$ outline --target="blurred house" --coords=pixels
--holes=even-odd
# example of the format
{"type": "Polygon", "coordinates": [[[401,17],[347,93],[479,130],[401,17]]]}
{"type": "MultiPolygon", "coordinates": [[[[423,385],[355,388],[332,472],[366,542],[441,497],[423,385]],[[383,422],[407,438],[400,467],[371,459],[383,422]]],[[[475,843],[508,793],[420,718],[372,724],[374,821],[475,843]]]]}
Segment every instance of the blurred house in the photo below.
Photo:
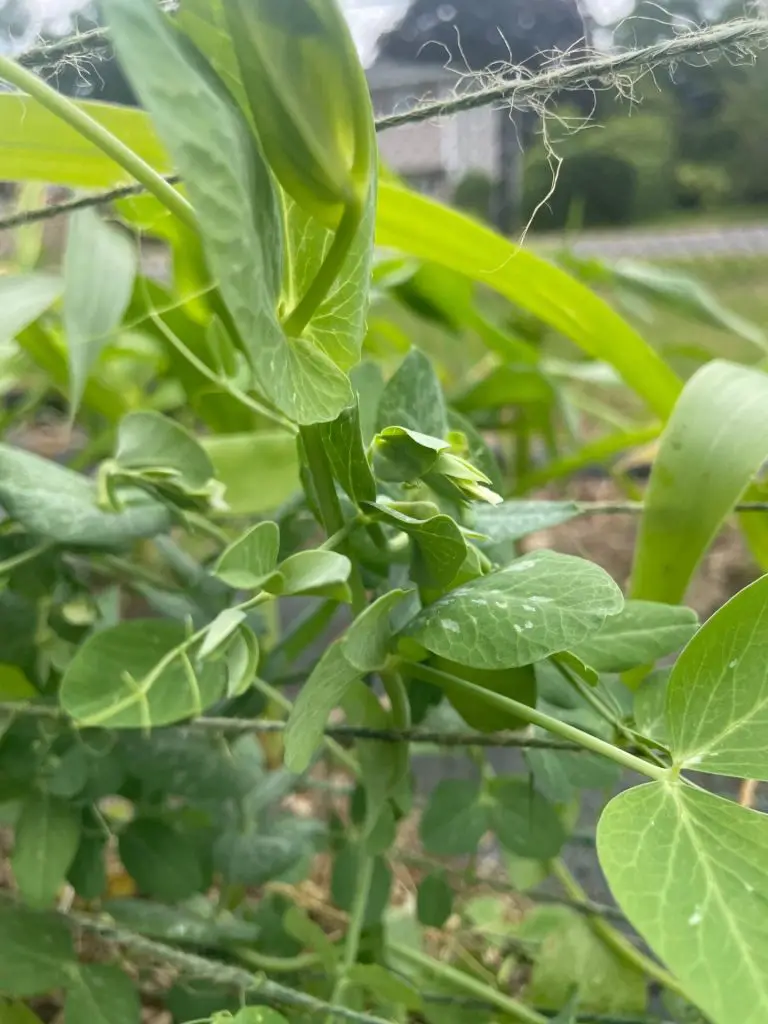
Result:
{"type": "MultiPolygon", "coordinates": [[[[408,124],[379,133],[378,140],[382,158],[388,166],[418,190],[443,199],[451,199],[458,185],[470,175],[481,176],[493,185],[499,178],[500,155],[496,125],[497,111],[486,107],[447,118],[408,124]]],[[[462,82],[456,73],[437,65],[403,63],[379,60],[368,68],[367,74],[376,116],[405,112],[422,102],[451,97],[462,82]]]]}

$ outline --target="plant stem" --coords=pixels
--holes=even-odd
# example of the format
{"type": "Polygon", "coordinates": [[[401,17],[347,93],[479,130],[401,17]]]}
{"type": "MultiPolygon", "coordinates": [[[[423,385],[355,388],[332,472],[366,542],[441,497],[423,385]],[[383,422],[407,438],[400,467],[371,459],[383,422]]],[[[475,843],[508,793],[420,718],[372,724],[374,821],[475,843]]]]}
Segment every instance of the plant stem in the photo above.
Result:
{"type": "Polygon", "coordinates": [[[473,695],[482,702],[513,713],[522,720],[539,727],[566,740],[573,742],[593,753],[606,757],[625,768],[642,774],[658,782],[668,777],[670,770],[649,762],[612,744],[504,695],[495,693],[467,681],[420,663],[409,663],[409,670],[415,675],[438,686],[448,683],[452,687],[460,688],[473,695]]]}
{"type": "Polygon", "coordinates": [[[54,547],[53,543],[49,542],[44,542],[5,560],[0,563],[0,575],[4,575],[11,572],[15,569],[34,560],[43,555],[54,547]]]}
{"type": "Polygon", "coordinates": [[[369,855],[363,855],[359,864],[354,898],[350,913],[350,919],[345,941],[341,970],[330,1001],[334,1005],[344,1006],[344,997],[349,984],[349,972],[357,961],[360,943],[373,876],[374,858],[369,855]]]}
{"type": "Polygon", "coordinates": [[[318,964],[320,960],[317,954],[313,953],[300,954],[293,957],[284,957],[270,956],[242,946],[238,946],[232,950],[242,962],[258,970],[271,973],[291,973],[305,970],[318,964]]]}
{"type": "Polygon", "coordinates": [[[9,58],[0,56],[0,77],[30,96],[51,113],[93,144],[140,183],[188,227],[197,232],[198,227],[193,208],[184,197],[153,168],[130,148],[73,102],[58,92],[39,77],[9,58]]]}
{"type": "Polygon", "coordinates": [[[498,1008],[509,1017],[525,1024],[547,1024],[547,1018],[516,999],[499,991],[487,984],[451,966],[414,949],[396,942],[390,942],[387,948],[396,956],[443,979],[458,988],[498,1008]]]}
{"type": "MultiPolygon", "coordinates": [[[[327,536],[331,537],[345,529],[346,525],[336,490],[330,463],[325,448],[322,435],[318,425],[300,427],[300,434],[316,493],[320,513],[327,536]]],[[[367,603],[365,592],[357,563],[353,559],[350,577],[350,585],[352,593],[352,607],[356,617],[364,609],[367,603]]],[[[344,543],[342,551],[346,548],[344,543]]]]}
{"type": "MultiPolygon", "coordinates": [[[[687,999],[686,993],[675,977],[659,964],[636,948],[629,939],[602,917],[586,913],[587,922],[594,934],[599,938],[622,960],[671,991],[687,999]]],[[[558,858],[550,862],[552,871],[570,898],[579,902],[588,902],[588,896],[562,860],[558,858]]]]}
{"type": "Polygon", "coordinates": [[[290,337],[298,338],[328,294],[339,274],[353,242],[362,218],[362,208],[359,201],[349,202],[345,208],[339,223],[332,243],[316,275],[304,295],[282,324],[285,332],[290,337]]]}

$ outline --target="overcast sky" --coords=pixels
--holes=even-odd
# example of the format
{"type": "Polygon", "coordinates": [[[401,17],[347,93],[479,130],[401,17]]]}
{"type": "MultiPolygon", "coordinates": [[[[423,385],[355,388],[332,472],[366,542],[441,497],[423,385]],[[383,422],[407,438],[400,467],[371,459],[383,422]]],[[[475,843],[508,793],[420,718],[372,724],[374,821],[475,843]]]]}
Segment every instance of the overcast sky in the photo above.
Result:
{"type": "MultiPolygon", "coordinates": [[[[360,47],[363,58],[366,62],[373,58],[375,42],[379,34],[394,23],[407,6],[408,0],[341,0],[343,6],[347,10],[354,33],[360,47]]],[[[66,33],[70,14],[85,5],[86,0],[26,0],[33,22],[32,27],[34,34],[41,31],[66,33]]],[[[629,13],[633,8],[635,0],[584,0],[594,16],[602,24],[610,24],[629,13]]]]}

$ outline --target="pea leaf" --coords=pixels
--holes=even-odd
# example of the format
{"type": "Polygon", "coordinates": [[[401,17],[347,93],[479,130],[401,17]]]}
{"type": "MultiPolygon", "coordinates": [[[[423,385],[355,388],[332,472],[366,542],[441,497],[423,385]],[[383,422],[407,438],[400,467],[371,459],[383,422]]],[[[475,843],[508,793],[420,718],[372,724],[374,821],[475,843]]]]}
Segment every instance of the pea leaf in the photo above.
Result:
{"type": "Polygon", "coordinates": [[[478,504],[472,507],[472,522],[475,529],[486,536],[495,544],[516,540],[538,531],[548,529],[569,521],[580,514],[579,506],[575,502],[561,501],[506,501],[496,506],[478,504]]]}
{"type": "Polygon", "coordinates": [[[377,520],[388,524],[409,535],[414,542],[413,577],[416,583],[423,586],[444,587],[451,584],[464,563],[467,553],[467,546],[460,529],[449,515],[440,514],[424,519],[419,519],[384,505],[364,503],[363,509],[377,520]]]}
{"type": "Polygon", "coordinates": [[[239,833],[225,831],[214,847],[214,862],[229,884],[259,886],[281,875],[295,865],[307,851],[307,838],[298,830],[286,827],[282,829],[278,826],[269,831],[247,832],[239,833]]]}
{"type": "MultiPolygon", "coordinates": [[[[647,983],[642,973],[622,959],[593,932],[584,916],[566,907],[539,907],[526,917],[519,936],[523,939],[535,929],[541,933],[541,939],[537,946],[527,997],[538,1006],[548,1009],[556,1009],[569,1002],[572,991],[576,990],[575,998],[582,1013],[615,1014],[644,1013],[647,1002],[647,983]]],[[[554,1018],[565,1023],[579,1019],[575,1014],[554,1018]]]]}
{"type": "Polygon", "coordinates": [[[484,378],[470,386],[452,399],[452,404],[461,412],[467,414],[478,411],[513,406],[544,406],[552,404],[556,397],[556,393],[550,380],[538,368],[526,365],[515,364],[497,366],[484,378]]]}
{"type": "Polygon", "coordinates": [[[291,434],[269,431],[260,431],[252,434],[231,434],[205,438],[202,442],[212,461],[216,479],[224,485],[228,515],[245,516],[257,515],[275,509],[299,489],[299,465],[295,439],[291,434]]]}
{"type": "Polygon", "coordinates": [[[26,997],[49,993],[68,984],[74,964],[74,954],[70,930],[60,917],[35,913],[21,907],[5,906],[0,916],[0,991],[9,996],[26,997]]]}
{"type": "Polygon", "coordinates": [[[343,410],[335,420],[321,426],[321,433],[325,447],[335,478],[353,502],[359,504],[364,501],[376,502],[376,483],[365,450],[361,431],[359,403],[356,397],[354,404],[343,410]]]}
{"type": "Polygon", "coordinates": [[[232,1020],[232,1024],[289,1024],[286,1018],[281,1014],[272,1008],[265,1006],[247,1006],[240,1009],[232,1020]]]}
{"type": "Polygon", "coordinates": [[[80,404],[88,375],[110,337],[120,324],[130,301],[138,266],[138,257],[135,245],[126,233],[105,223],[94,210],[84,209],[70,216],[64,262],[64,291],[63,318],[69,357],[70,379],[70,401],[73,416],[80,404]]]}
{"type": "MultiPolygon", "coordinates": [[[[572,752],[559,750],[529,749],[524,752],[525,760],[533,776],[537,789],[552,803],[567,804],[582,790],[603,790],[608,792],[615,788],[621,777],[621,768],[605,758],[583,751],[572,752]]],[[[534,730],[533,735],[537,738],[546,738],[547,734],[540,730],[534,730]]]]}
{"type": "MultiPolygon", "coordinates": [[[[5,341],[15,338],[17,334],[40,317],[62,294],[64,286],[62,279],[53,275],[40,273],[30,273],[22,275],[9,275],[0,277],[0,340],[5,341]]],[[[0,96],[0,100],[7,98],[0,96]]]]}
{"type": "MultiPolygon", "coordinates": [[[[75,187],[96,188],[129,183],[130,177],[126,171],[63,120],[46,109],[30,97],[16,92],[0,94],[0,155],[5,181],[36,181],[75,187]]],[[[170,173],[174,166],[160,143],[146,114],[142,111],[124,106],[88,101],[77,104],[117,136],[139,155],[162,173],[170,173]]]]}
{"type": "Polygon", "coordinates": [[[659,669],[647,675],[635,693],[633,710],[636,728],[645,736],[653,739],[667,746],[669,742],[666,713],[667,690],[670,673],[670,669],[659,669]]]}
{"type": "MultiPolygon", "coordinates": [[[[361,740],[356,743],[357,756],[359,760],[364,788],[365,817],[363,824],[362,836],[371,846],[371,834],[389,810],[388,799],[394,795],[397,787],[408,771],[407,745],[403,743],[385,743],[361,740]]],[[[343,707],[347,721],[351,725],[379,729],[393,729],[392,713],[385,709],[374,692],[362,682],[354,681],[343,698],[343,707]]]]}
{"type": "MultiPolygon", "coordinates": [[[[470,668],[441,658],[434,658],[433,663],[436,668],[447,675],[465,679],[492,692],[503,694],[530,706],[536,706],[536,679],[533,667],[529,665],[496,671],[470,668]]],[[[469,694],[461,687],[451,683],[447,677],[440,685],[451,704],[471,728],[484,732],[493,732],[506,729],[513,730],[523,728],[525,723],[514,715],[480,701],[474,694],[469,694]]]]}
{"type": "Polygon", "coordinates": [[[364,988],[378,1001],[385,1004],[404,1007],[408,1010],[417,1011],[421,1009],[424,1004],[418,990],[398,975],[375,963],[367,964],[357,963],[350,969],[349,976],[351,982],[364,988]]]}
{"type": "Polygon", "coordinates": [[[183,625],[169,620],[136,620],[124,622],[90,636],[77,650],[63,676],[60,694],[61,707],[82,725],[116,728],[144,728],[172,723],[198,713],[224,696],[227,684],[227,669],[221,661],[211,660],[195,665],[179,651],[186,643],[187,635],[183,625]]]}
{"type": "Polygon", "coordinates": [[[211,622],[201,645],[197,653],[197,658],[202,661],[218,652],[230,639],[247,617],[247,613],[238,608],[230,608],[223,611],[211,622]]]}
{"type": "Polygon", "coordinates": [[[572,340],[590,355],[612,364],[628,385],[662,417],[668,415],[682,387],[678,378],[646,342],[598,296],[568,274],[530,251],[518,247],[479,222],[388,181],[379,184],[379,200],[377,214],[377,244],[394,248],[464,274],[490,288],[572,340]]]}
{"type": "Polygon", "coordinates": [[[388,655],[392,632],[390,613],[410,593],[401,589],[395,589],[379,598],[366,608],[350,626],[341,641],[343,655],[353,667],[364,673],[380,670],[384,667],[388,655]]]}
{"type": "Polygon", "coordinates": [[[471,582],[449,593],[423,610],[407,628],[406,633],[435,654],[473,668],[503,669],[532,663],[576,644],[598,631],[607,617],[621,611],[623,600],[620,590],[609,576],[596,565],[581,559],[548,551],[537,551],[513,562],[505,568],[471,582]]]}
{"type": "Polygon", "coordinates": [[[214,469],[209,456],[192,435],[183,427],[169,418],[153,411],[145,410],[127,414],[119,424],[115,463],[125,470],[171,470],[182,486],[192,492],[203,491],[214,476],[214,469]]]}
{"type": "Polygon", "coordinates": [[[321,741],[328,717],[333,708],[339,705],[352,684],[364,674],[352,665],[345,656],[341,642],[336,640],[324,653],[300,691],[288,720],[285,736],[285,764],[293,772],[300,773],[306,770],[314,753],[321,741]]]}
{"type": "Polygon", "coordinates": [[[443,856],[473,855],[482,836],[489,828],[487,809],[480,799],[480,789],[476,782],[469,780],[441,780],[433,791],[421,818],[419,831],[422,844],[427,852],[443,856]]]}
{"type": "Polygon", "coordinates": [[[7,1003],[0,1003],[0,1024],[42,1024],[40,1017],[27,1007],[27,1005],[21,1002],[7,1003]]]}
{"type": "MultiPolygon", "coordinates": [[[[348,842],[337,856],[334,862],[331,883],[331,893],[336,906],[349,912],[352,908],[356,892],[356,883],[359,871],[361,850],[348,842]]],[[[392,880],[391,872],[383,857],[377,855],[373,861],[373,873],[367,902],[363,916],[364,926],[368,928],[379,924],[388,904],[392,880]]]]}
{"type": "Polygon", "coordinates": [[[113,548],[127,546],[133,541],[166,532],[170,527],[170,515],[165,506],[142,495],[132,498],[123,510],[117,513],[105,512],[97,507],[94,484],[88,478],[29,452],[0,444],[0,503],[8,515],[36,537],[69,547],[96,548],[113,548]]]}
{"type": "Polygon", "coordinates": [[[263,584],[268,591],[283,595],[304,594],[331,598],[341,601],[349,600],[349,589],[347,583],[351,569],[351,565],[348,558],[335,552],[318,550],[298,552],[279,564],[277,575],[263,584]]]}
{"type": "Polygon", "coordinates": [[[765,670],[764,644],[768,631],[768,576],[764,576],[734,596],[712,616],[684,650],[674,667],[667,686],[666,717],[670,746],[675,762],[683,768],[747,778],[768,779],[768,753],[765,748],[765,737],[768,726],[768,677],[765,670]]]}
{"type": "Polygon", "coordinates": [[[68,801],[43,794],[33,794],[24,803],[16,826],[14,851],[12,861],[14,876],[20,892],[27,903],[38,908],[50,906],[54,901],[77,851],[80,837],[80,816],[68,801]]]}
{"type": "Polygon", "coordinates": [[[347,378],[320,349],[306,339],[286,339],[275,313],[282,282],[281,255],[282,224],[269,171],[251,137],[248,124],[224,88],[196,69],[167,21],[151,0],[106,0],[105,11],[119,57],[182,175],[201,228],[207,259],[240,334],[261,389],[285,415],[303,424],[334,419],[353,397],[347,378]]]}
{"type": "Polygon", "coordinates": [[[452,911],[454,894],[443,873],[430,873],[424,877],[417,887],[417,910],[418,920],[427,927],[442,928],[452,911]]]}
{"type": "Polygon", "coordinates": [[[139,1024],[141,1017],[141,1006],[138,991],[133,980],[119,968],[107,965],[88,964],[79,966],[76,979],[68,988],[64,1010],[64,1024],[139,1024]]]}
{"type": "Polygon", "coordinates": [[[768,894],[765,865],[768,854],[768,818],[689,785],[659,782],[633,788],[613,799],[604,812],[598,826],[597,839],[600,862],[615,897],[632,924],[681,981],[689,998],[716,1024],[761,1024],[768,1012],[768,933],[764,909],[768,894]]]}
{"type": "Polygon", "coordinates": [[[377,415],[377,430],[382,430],[389,426],[401,426],[437,438],[443,438],[448,431],[446,406],[441,386],[429,359],[417,349],[413,349],[405,358],[398,369],[388,382],[380,398],[377,415]]]}
{"type": "Polygon", "coordinates": [[[768,452],[768,376],[760,371],[716,359],[703,367],[688,381],[662,436],[645,497],[633,570],[631,597],[676,603],[682,600],[690,580],[703,555],[768,452]]]}
{"type": "Polygon", "coordinates": [[[698,617],[691,608],[645,601],[629,600],[617,615],[609,617],[599,631],[572,648],[572,652],[584,662],[599,672],[623,672],[676,652],[690,640],[698,627],[698,617]]]}
{"type": "Polygon", "coordinates": [[[142,893],[166,902],[176,903],[203,889],[204,879],[203,870],[194,846],[186,837],[164,822],[149,818],[138,818],[128,824],[119,837],[119,854],[124,867],[134,880],[142,893]]]}
{"type": "Polygon", "coordinates": [[[77,851],[67,874],[67,879],[81,898],[88,900],[96,900],[102,896],[107,886],[105,858],[106,850],[106,838],[100,835],[89,835],[83,831],[77,851]]]}
{"type": "Polygon", "coordinates": [[[560,818],[551,803],[523,778],[502,777],[491,780],[488,789],[491,800],[489,808],[489,821],[501,844],[507,851],[521,857],[539,860],[547,860],[557,856],[567,837],[560,818]]]}
{"type": "Polygon", "coordinates": [[[225,549],[219,558],[214,569],[214,574],[230,586],[239,589],[257,589],[274,570],[277,563],[280,539],[279,527],[273,522],[262,522],[251,528],[225,549]]]}

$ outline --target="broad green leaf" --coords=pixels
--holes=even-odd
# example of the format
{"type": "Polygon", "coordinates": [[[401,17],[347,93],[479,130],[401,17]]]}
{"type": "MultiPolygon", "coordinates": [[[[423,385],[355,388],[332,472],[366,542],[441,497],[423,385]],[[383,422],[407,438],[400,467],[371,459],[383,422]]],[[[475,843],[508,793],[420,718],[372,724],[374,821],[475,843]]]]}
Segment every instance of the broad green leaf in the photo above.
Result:
{"type": "Polygon", "coordinates": [[[36,1014],[23,1003],[19,1002],[9,1003],[2,1002],[0,1005],[0,1024],[42,1024],[40,1017],[36,1014]]]}
{"type": "MultiPolygon", "coordinates": [[[[121,167],[57,116],[45,109],[29,96],[13,93],[2,93],[0,97],[0,158],[4,179],[10,181],[39,181],[66,186],[89,188],[109,187],[118,184],[134,184],[132,177],[121,167]]],[[[77,103],[80,107],[159,171],[170,174],[173,164],[159,140],[147,115],[138,109],[99,102],[88,101],[77,103]]]]}
{"type": "MultiPolygon", "coordinates": [[[[375,838],[372,833],[382,826],[381,816],[391,819],[391,810],[387,801],[395,795],[397,788],[407,773],[409,766],[407,744],[359,740],[356,744],[357,757],[360,764],[364,795],[365,815],[362,824],[362,838],[366,840],[370,852],[386,852],[382,850],[371,851],[371,847],[375,838]]],[[[354,681],[344,696],[342,705],[348,724],[367,728],[387,730],[395,727],[392,713],[384,708],[373,690],[363,682],[354,681]]]]}
{"type": "Polygon", "coordinates": [[[494,368],[486,377],[470,386],[452,399],[452,403],[459,412],[469,414],[473,412],[510,406],[541,405],[550,405],[554,400],[556,394],[552,384],[544,374],[536,368],[526,365],[502,365],[494,368]]]}
{"type": "MultiPolygon", "coordinates": [[[[50,274],[36,273],[30,273],[22,275],[0,275],[0,341],[7,341],[15,338],[17,334],[40,317],[62,294],[65,285],[61,278],[50,274]]],[[[0,105],[6,97],[0,94],[0,105]]]]}
{"type": "Polygon", "coordinates": [[[239,589],[254,589],[259,587],[267,576],[273,572],[277,564],[280,536],[279,528],[275,522],[262,522],[251,528],[230,545],[226,549],[219,558],[213,571],[216,576],[232,587],[239,589]]]}
{"type": "Polygon", "coordinates": [[[103,895],[107,887],[106,864],[106,838],[102,835],[90,835],[82,832],[77,851],[67,874],[67,879],[80,897],[86,900],[97,900],[103,895]]]}
{"type": "Polygon", "coordinates": [[[365,609],[351,624],[340,641],[344,656],[353,667],[364,673],[381,670],[385,665],[389,650],[392,634],[390,614],[410,592],[397,588],[380,597],[365,609]]]}
{"type": "MultiPolygon", "coordinates": [[[[642,973],[622,959],[592,931],[586,918],[571,909],[563,907],[541,907],[526,916],[519,934],[522,939],[535,932],[540,934],[526,996],[533,1004],[546,1009],[555,1009],[570,1001],[571,993],[575,990],[574,999],[582,1013],[619,1014],[644,1013],[648,998],[646,980],[642,973]]],[[[576,1021],[578,1017],[568,1015],[554,1020],[563,1022],[576,1021]]]]}
{"type": "Polygon", "coordinates": [[[132,541],[166,532],[170,526],[169,511],[159,503],[139,494],[119,513],[104,512],[96,506],[96,492],[93,482],[86,477],[27,451],[0,444],[0,503],[8,515],[36,537],[69,547],[98,548],[127,547],[132,541]]]}
{"type": "Polygon", "coordinates": [[[467,545],[459,527],[450,516],[442,514],[435,515],[425,519],[418,519],[389,506],[364,503],[363,510],[375,518],[409,535],[415,546],[412,569],[414,581],[420,585],[435,587],[449,586],[455,579],[465,560],[467,553],[467,545]]]}
{"type": "Polygon", "coordinates": [[[0,992],[8,996],[27,997],[44,994],[68,985],[74,965],[74,955],[70,930],[62,918],[54,915],[45,915],[9,905],[3,907],[0,913],[0,992]]]}
{"type": "Polygon", "coordinates": [[[68,801],[44,794],[33,794],[24,802],[16,827],[14,851],[12,861],[14,875],[19,891],[26,902],[37,908],[47,907],[53,903],[76,853],[80,838],[80,815],[68,801]]]}
{"type": "Polygon", "coordinates": [[[574,502],[564,501],[507,501],[495,506],[480,504],[473,506],[471,513],[473,529],[485,535],[495,544],[517,540],[536,532],[554,527],[571,520],[580,514],[579,506],[574,502]]]}
{"type": "Polygon", "coordinates": [[[128,414],[122,419],[118,428],[115,462],[121,468],[134,471],[169,470],[173,473],[172,480],[177,480],[181,486],[193,493],[203,491],[213,478],[214,470],[210,457],[194,436],[174,420],[153,411],[145,410],[128,414]]]}
{"type": "Polygon", "coordinates": [[[359,402],[356,397],[354,404],[342,411],[334,421],[324,424],[320,428],[326,452],[332,468],[335,478],[352,501],[359,505],[362,501],[375,502],[377,494],[375,480],[365,450],[361,431],[359,402]]]}
{"type": "Polygon", "coordinates": [[[150,113],[173,158],[199,220],[208,261],[241,336],[259,383],[268,398],[286,415],[302,424],[331,420],[353,399],[348,379],[323,352],[307,339],[286,339],[275,312],[282,282],[282,225],[271,177],[246,121],[224,88],[194,66],[165,18],[151,0],[109,0],[104,5],[117,52],[144,106],[150,113]]]}
{"type": "Polygon", "coordinates": [[[418,885],[417,894],[417,913],[420,923],[428,927],[442,928],[452,911],[454,894],[443,873],[430,873],[424,877],[418,885]]]}
{"type": "Polygon", "coordinates": [[[252,434],[236,434],[204,438],[201,443],[211,458],[217,480],[225,486],[224,498],[227,504],[227,513],[233,516],[251,516],[274,510],[299,490],[299,464],[295,438],[289,433],[260,431],[252,434]]]}
{"type": "Polygon", "coordinates": [[[76,979],[69,986],[65,1000],[64,1015],[64,1024],[139,1024],[142,1018],[142,1010],[138,991],[133,979],[118,967],[95,964],[84,964],[79,967],[76,979]]]}
{"type": "MultiPolygon", "coordinates": [[[[348,370],[358,362],[365,333],[372,259],[376,204],[376,186],[370,188],[363,218],[337,278],[323,301],[315,312],[303,333],[342,370],[348,370]]],[[[334,232],[328,230],[291,200],[286,197],[286,213],[288,256],[291,275],[287,290],[293,305],[306,293],[334,239],[334,232]]]]}
{"type": "Polygon", "coordinates": [[[39,692],[32,684],[21,669],[17,665],[0,664],[0,700],[5,702],[27,700],[32,699],[39,696],[39,692]]]}
{"type": "Polygon", "coordinates": [[[347,583],[352,565],[347,557],[336,552],[317,549],[310,551],[302,551],[292,555],[280,564],[274,579],[266,580],[265,589],[283,595],[293,595],[300,594],[327,597],[340,601],[349,600],[349,591],[347,583]]]}
{"type": "Polygon", "coordinates": [[[359,963],[354,965],[349,972],[348,976],[352,984],[360,986],[368,991],[379,1002],[413,1011],[419,1011],[424,1005],[418,990],[400,976],[376,963],[365,964],[359,963]]]}
{"type": "Polygon", "coordinates": [[[494,830],[501,845],[509,852],[521,857],[539,860],[548,860],[558,855],[567,837],[560,818],[552,804],[531,785],[529,781],[521,777],[499,777],[492,780],[487,787],[490,800],[488,811],[490,827],[494,830]]]}
{"type": "Polygon", "coordinates": [[[391,426],[382,429],[376,437],[374,450],[377,457],[377,476],[383,480],[411,482],[426,477],[436,465],[441,453],[450,451],[450,443],[414,430],[398,426],[391,426]]]}
{"type": "Polygon", "coordinates": [[[448,426],[451,431],[463,433],[467,443],[467,457],[469,461],[488,477],[494,490],[500,493],[504,488],[503,475],[496,457],[477,428],[467,419],[452,409],[448,413],[448,426]]]}
{"type": "Polygon", "coordinates": [[[406,357],[388,382],[380,398],[377,415],[377,431],[390,426],[400,426],[437,438],[443,438],[447,432],[447,413],[443,392],[430,360],[419,350],[413,349],[406,357]]]}
{"type": "Polygon", "coordinates": [[[456,271],[491,288],[570,339],[590,355],[613,365],[628,385],[662,418],[668,415],[681,389],[680,381],[648,344],[600,298],[565,272],[527,250],[520,248],[480,223],[440,204],[387,181],[381,181],[379,187],[377,222],[377,241],[379,245],[397,249],[456,271]]]}
{"type": "Polygon", "coordinates": [[[764,910],[768,894],[768,876],[764,870],[768,854],[768,817],[686,784],[658,782],[633,788],[613,799],[599,821],[597,839],[600,863],[619,906],[654,951],[681,981],[687,994],[715,1024],[762,1024],[768,1015],[768,920],[764,910]]]}
{"type": "Polygon", "coordinates": [[[768,779],[768,753],[765,740],[768,727],[768,677],[763,647],[768,633],[768,576],[763,576],[731,599],[709,619],[681,654],[672,671],[667,688],[666,717],[670,748],[676,764],[683,768],[747,778],[768,779]]]}
{"type": "Polygon", "coordinates": [[[188,637],[182,624],[170,621],[137,619],[125,622],[92,635],[79,647],[64,673],[60,694],[61,707],[82,725],[116,728],[145,728],[167,724],[201,713],[203,709],[219,700],[226,693],[227,677],[226,667],[222,661],[207,661],[193,667],[191,660],[178,653],[188,637]]]}
{"type": "Polygon", "coordinates": [[[473,668],[502,669],[529,664],[577,644],[599,630],[608,616],[617,614],[623,608],[623,596],[614,581],[597,565],[578,558],[549,551],[536,551],[487,576],[475,580],[447,594],[425,609],[407,628],[406,633],[436,655],[473,668]]]}
{"type": "Polygon", "coordinates": [[[768,453],[768,375],[753,369],[718,360],[706,364],[688,381],[663,434],[646,493],[634,561],[631,597],[674,603],[681,602],[694,571],[724,521],[768,453]]]}
{"type": "Polygon", "coordinates": [[[227,685],[226,696],[230,698],[236,697],[246,692],[253,683],[257,672],[260,659],[260,650],[258,640],[254,632],[247,626],[241,625],[226,649],[225,662],[227,673],[227,685]]]}
{"type": "Polygon", "coordinates": [[[698,617],[691,608],[646,601],[629,600],[617,615],[609,617],[599,631],[571,649],[574,654],[598,672],[623,672],[656,660],[681,649],[695,633],[698,625],[698,617]]]}
{"type": "MultiPolygon", "coordinates": [[[[590,753],[585,750],[573,752],[560,750],[528,749],[524,754],[526,762],[533,776],[537,788],[551,803],[566,804],[582,790],[603,790],[607,792],[613,790],[621,779],[621,768],[604,757],[590,753]]],[[[549,735],[541,730],[533,730],[534,738],[545,739],[549,735]]]]}
{"type": "Polygon", "coordinates": [[[645,677],[635,694],[633,711],[636,727],[641,734],[665,745],[669,743],[666,711],[667,691],[670,674],[670,669],[657,669],[645,677]]]}
{"type": "Polygon", "coordinates": [[[318,954],[327,973],[332,976],[338,968],[339,950],[332,942],[322,927],[315,922],[304,909],[294,903],[288,908],[282,919],[283,926],[288,934],[302,944],[302,948],[309,948],[318,954]]]}
{"type": "Polygon", "coordinates": [[[293,772],[300,773],[306,770],[321,740],[330,712],[341,703],[352,684],[364,674],[346,659],[341,641],[336,641],[324,653],[302,688],[290,714],[285,734],[285,764],[293,772]]]}
{"type": "Polygon", "coordinates": [[[63,267],[65,288],[63,307],[63,319],[66,336],[70,373],[70,403],[74,414],[79,407],[88,375],[110,337],[120,324],[129,304],[138,267],[138,257],[135,245],[125,232],[105,223],[94,210],[84,209],[70,216],[63,267]]]}
{"type": "Polygon", "coordinates": [[[284,826],[277,824],[268,831],[262,829],[243,832],[225,832],[217,841],[214,848],[214,860],[217,868],[223,875],[228,884],[252,886],[259,886],[280,876],[298,863],[308,848],[306,835],[299,829],[292,827],[292,822],[286,822],[284,826]]]}
{"type": "MultiPolygon", "coordinates": [[[[495,671],[470,668],[442,658],[433,658],[434,667],[448,675],[465,679],[492,692],[502,694],[530,706],[536,706],[536,680],[533,667],[529,665],[495,671]]],[[[471,728],[484,732],[495,732],[501,730],[516,730],[524,727],[525,723],[514,715],[480,701],[474,693],[468,693],[460,686],[451,684],[447,678],[440,684],[451,704],[471,728]]]]}
{"type": "Polygon", "coordinates": [[[442,780],[433,790],[421,818],[419,832],[422,843],[427,852],[442,856],[454,856],[469,855],[474,853],[482,836],[489,828],[487,808],[481,800],[479,787],[476,782],[468,780],[442,780]]]}
{"type": "MultiPolygon", "coordinates": [[[[232,1020],[232,1024],[289,1024],[288,1020],[281,1014],[277,1011],[267,1006],[246,1006],[239,1010],[232,1020]]],[[[226,1024],[226,1017],[221,1023],[226,1024]]]]}
{"type": "Polygon", "coordinates": [[[150,818],[136,818],[119,834],[119,848],[120,860],[143,894],[170,903],[178,902],[201,890],[204,883],[203,870],[196,851],[189,838],[162,821],[150,818]]]}

